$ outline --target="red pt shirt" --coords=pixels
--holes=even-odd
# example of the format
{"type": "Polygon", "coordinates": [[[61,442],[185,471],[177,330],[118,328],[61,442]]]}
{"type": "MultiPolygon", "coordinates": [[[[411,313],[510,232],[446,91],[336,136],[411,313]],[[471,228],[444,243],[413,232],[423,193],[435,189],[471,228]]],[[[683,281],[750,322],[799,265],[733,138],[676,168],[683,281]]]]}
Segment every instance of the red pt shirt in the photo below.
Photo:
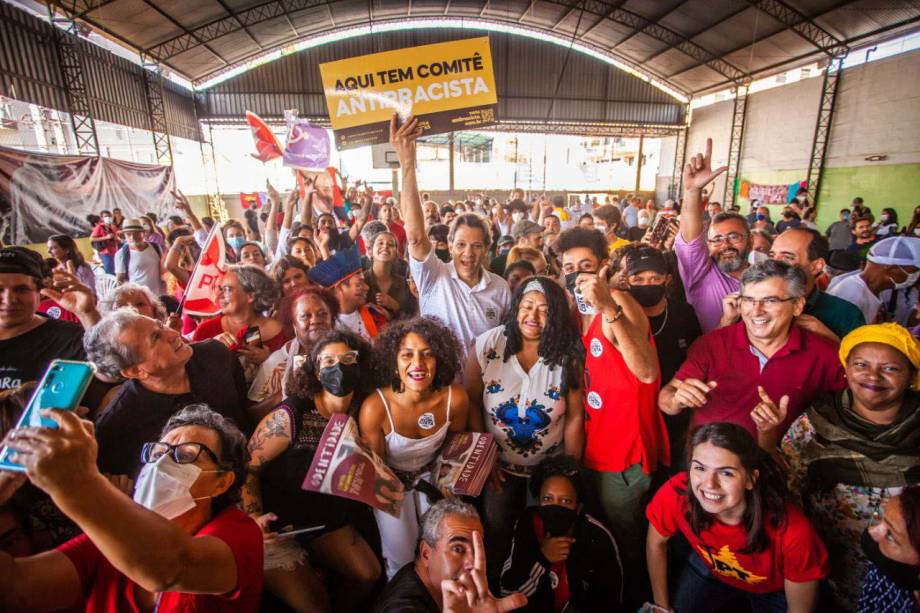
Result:
{"type": "Polygon", "coordinates": [[[846,385],[843,368],[838,357],[838,344],[793,324],[786,344],[766,361],[761,370],[760,362],[749,343],[743,322],[711,331],[696,339],[688,351],[687,358],[674,376],[678,379],[695,378],[704,382],[715,381],[718,386],[709,393],[707,404],[698,409],[692,409],[691,427],[716,422],[730,422],[745,427],[756,439],[756,426],[749,414],[761,401],[757,387],[762,386],[771,399],[778,405],[783,394],[789,396],[788,413],[782,427],[784,432],[799,415],[822,393],[841,391],[846,385]]]}
{"type": "Polygon", "coordinates": [[[699,556],[717,579],[735,588],[754,593],[768,593],[783,590],[785,580],[801,583],[824,579],[831,570],[826,549],[809,521],[800,509],[787,502],[785,506],[786,520],[778,527],[774,527],[772,513],[765,516],[765,530],[769,544],[763,551],[743,553],[747,540],[747,532],[743,525],[728,525],[714,519],[711,525],[698,535],[694,534],[687,519],[689,503],[685,492],[688,486],[688,477],[685,471],[674,476],[660,488],[646,509],[646,515],[651,525],[663,536],[669,538],[679,531],[687,538],[695,554],[699,556]]]}
{"type": "MultiPolygon", "coordinates": [[[[640,462],[646,474],[651,474],[659,464],[669,464],[669,445],[663,417],[657,407],[657,396],[661,378],[652,383],[643,383],[629,369],[621,353],[603,334],[602,316],[597,315],[582,339],[586,348],[585,369],[585,418],[586,440],[584,463],[589,469],[606,472],[621,472],[640,462]]],[[[650,335],[649,342],[654,344],[650,335]]]]}
{"type": "MultiPolygon", "coordinates": [[[[226,509],[197,532],[195,536],[212,536],[227,543],[234,555],[237,571],[237,587],[227,594],[217,595],[165,592],[160,595],[157,613],[234,613],[255,612],[259,610],[263,579],[263,540],[261,530],[251,518],[234,507],[226,509]]],[[[80,535],[57,548],[72,561],[79,576],[85,597],[83,608],[87,613],[136,612],[140,610],[135,599],[135,584],[112,565],[86,535],[80,535]]]]}

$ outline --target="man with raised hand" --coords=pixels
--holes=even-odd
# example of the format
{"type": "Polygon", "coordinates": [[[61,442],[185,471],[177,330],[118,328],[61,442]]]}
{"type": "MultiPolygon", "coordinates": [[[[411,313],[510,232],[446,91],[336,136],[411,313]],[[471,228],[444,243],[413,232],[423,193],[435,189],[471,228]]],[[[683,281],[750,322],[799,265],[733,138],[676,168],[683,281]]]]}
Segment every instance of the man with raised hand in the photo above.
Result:
{"type": "Polygon", "coordinates": [[[424,215],[418,189],[416,173],[416,139],[422,132],[415,117],[410,117],[399,126],[395,113],[390,124],[390,142],[398,153],[403,181],[400,204],[408,242],[410,272],[419,292],[420,314],[436,317],[455,333],[466,351],[477,336],[496,326],[501,322],[510,302],[510,293],[507,281],[485,269],[491,238],[490,226],[482,217],[473,213],[460,214],[453,222],[448,238],[451,262],[443,262],[438,258],[426,232],[424,215]]]}
{"type": "Polygon", "coordinates": [[[695,309],[703,331],[708,332],[716,328],[722,315],[722,301],[725,295],[739,291],[741,277],[748,266],[748,256],[751,250],[751,239],[748,224],[744,217],[736,213],[718,213],[711,221],[707,234],[704,230],[702,195],[703,188],[728,169],[725,165],[713,171],[711,166],[712,140],[707,138],[705,155],[699,154],[692,157],[683,172],[684,202],[681,210],[679,232],[674,243],[679,272],[684,285],[688,301],[695,309]]]}

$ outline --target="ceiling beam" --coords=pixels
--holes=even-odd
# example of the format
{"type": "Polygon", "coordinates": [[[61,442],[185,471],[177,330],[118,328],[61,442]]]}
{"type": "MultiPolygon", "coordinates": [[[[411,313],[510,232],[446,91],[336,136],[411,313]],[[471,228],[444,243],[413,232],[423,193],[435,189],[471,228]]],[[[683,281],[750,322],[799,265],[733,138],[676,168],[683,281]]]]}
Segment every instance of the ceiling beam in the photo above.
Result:
{"type": "MultiPolygon", "coordinates": [[[[745,49],[753,46],[761,42],[785,31],[787,28],[783,27],[755,37],[751,42],[740,45],[723,53],[721,57],[726,57],[745,49]]],[[[832,12],[845,5],[852,3],[854,0],[839,0],[835,4],[829,7],[810,18],[814,20],[824,16],[832,12]]],[[[680,70],[667,76],[667,81],[675,77],[690,71],[703,65],[703,62],[698,62],[688,67],[680,70]]]]}
{"type": "Polygon", "coordinates": [[[184,32],[184,36],[188,36],[194,39],[226,66],[229,62],[209,46],[207,45],[207,41],[202,41],[177,20],[153,2],[150,0],[142,0],[144,4],[148,6],[175,26],[184,32]]]}
{"type": "Polygon", "coordinates": [[[550,29],[552,31],[554,31],[566,20],[576,11],[580,8],[576,5],[573,5],[569,10],[565,12],[565,14],[552,25],[550,29]]]}
{"type": "Polygon", "coordinates": [[[847,48],[845,44],[804,14],[781,0],[747,0],[750,4],[778,21],[832,58],[837,58],[846,54],[847,48]]]}
{"type": "Polygon", "coordinates": [[[588,27],[585,31],[582,36],[586,36],[595,29],[602,23],[607,20],[608,20],[615,10],[624,4],[626,0],[621,0],[614,3],[608,12],[599,16],[599,18],[595,20],[593,24],[588,27]]]}
{"type": "Polygon", "coordinates": [[[528,6],[522,13],[518,19],[518,23],[522,23],[525,17],[529,14],[533,15],[533,11],[535,6],[536,0],[531,0],[528,6]]]}
{"type": "MultiPolygon", "coordinates": [[[[685,4],[689,0],[682,0],[672,7],[670,7],[651,18],[650,21],[657,23],[685,4]]],[[[633,29],[628,35],[616,43],[611,47],[615,49],[634,37],[639,33],[639,29],[633,29]]],[[[693,37],[688,37],[689,39],[693,37]]]]}
{"type": "MultiPolygon", "coordinates": [[[[740,8],[729,13],[724,17],[715,22],[704,27],[686,36],[688,39],[693,40],[698,36],[722,24],[747,10],[752,8],[749,6],[741,6],[740,8]]],[[[655,59],[661,55],[672,49],[672,47],[666,47],[661,50],[655,52],[651,55],[641,60],[641,63],[649,62],[655,59]]]]}
{"type": "MultiPolygon", "coordinates": [[[[255,45],[259,47],[260,50],[264,50],[264,46],[257,40],[249,29],[241,22],[237,20],[239,24],[242,29],[249,37],[255,45]]],[[[215,0],[226,12],[232,16],[235,16],[233,10],[227,6],[224,0],[215,0]]]]}

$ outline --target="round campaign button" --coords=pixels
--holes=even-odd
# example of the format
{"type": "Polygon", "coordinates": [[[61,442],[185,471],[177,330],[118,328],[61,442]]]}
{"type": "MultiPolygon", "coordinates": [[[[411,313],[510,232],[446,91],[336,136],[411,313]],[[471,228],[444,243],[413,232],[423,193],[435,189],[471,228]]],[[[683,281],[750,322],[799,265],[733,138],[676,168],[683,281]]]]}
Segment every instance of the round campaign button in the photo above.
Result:
{"type": "Polygon", "coordinates": [[[603,405],[600,395],[596,392],[591,391],[587,397],[587,402],[590,407],[594,409],[600,409],[603,405]]]}
{"type": "Polygon", "coordinates": [[[590,343],[590,351],[593,357],[597,358],[601,356],[603,352],[603,347],[601,342],[598,338],[593,338],[590,343]]]}

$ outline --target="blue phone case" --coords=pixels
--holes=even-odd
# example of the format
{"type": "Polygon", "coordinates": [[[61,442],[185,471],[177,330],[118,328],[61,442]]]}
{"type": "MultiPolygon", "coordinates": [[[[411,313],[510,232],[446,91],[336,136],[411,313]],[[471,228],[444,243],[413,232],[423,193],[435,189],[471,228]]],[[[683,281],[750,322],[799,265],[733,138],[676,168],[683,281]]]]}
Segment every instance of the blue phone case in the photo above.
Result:
{"type": "MultiPolygon", "coordinates": [[[[40,410],[50,408],[69,410],[76,409],[93,377],[94,369],[90,363],[64,360],[53,360],[49,366],[23,412],[16,427],[43,427],[58,428],[57,423],[40,415],[40,410]]],[[[0,470],[7,470],[23,472],[24,468],[17,463],[10,461],[9,457],[11,450],[4,446],[0,451],[0,470]]]]}

